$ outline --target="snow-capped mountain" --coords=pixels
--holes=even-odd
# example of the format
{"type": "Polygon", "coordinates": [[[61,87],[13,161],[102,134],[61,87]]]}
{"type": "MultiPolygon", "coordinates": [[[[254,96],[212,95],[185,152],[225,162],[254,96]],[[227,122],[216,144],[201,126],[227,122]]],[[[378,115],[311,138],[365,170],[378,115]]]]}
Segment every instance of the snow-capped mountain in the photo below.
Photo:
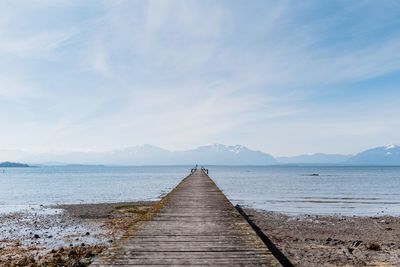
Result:
{"type": "Polygon", "coordinates": [[[195,149],[183,151],[171,151],[147,144],[145,145],[135,146],[122,149],[99,152],[80,152],[52,153],[34,154],[21,151],[4,150],[0,150],[0,157],[1,161],[9,161],[24,162],[32,164],[93,164],[116,165],[191,165],[195,164],[206,165],[264,165],[287,164],[334,164],[357,165],[396,165],[400,166],[400,146],[396,145],[389,145],[375,148],[364,151],[355,155],[326,154],[320,153],[309,155],[302,155],[290,157],[280,157],[276,159],[272,156],[264,152],[253,150],[241,145],[228,146],[219,144],[201,146],[195,149]]]}
{"type": "Polygon", "coordinates": [[[55,153],[31,155],[15,159],[23,162],[36,163],[55,163],[78,164],[94,164],[117,165],[191,165],[195,164],[212,165],[271,165],[277,163],[275,159],[270,155],[260,151],[255,151],[239,145],[233,146],[227,146],[219,144],[202,146],[192,150],[182,151],[171,151],[150,145],[145,145],[130,147],[123,149],[101,152],[74,152],[53,154],[55,153]]]}
{"type": "Polygon", "coordinates": [[[346,163],[354,165],[400,165],[400,146],[393,144],[385,146],[378,147],[367,150],[357,154],[348,160],[346,163]]]}
{"type": "Polygon", "coordinates": [[[251,150],[246,147],[239,145],[231,146],[227,146],[219,144],[215,144],[211,145],[203,146],[197,148],[197,149],[185,151],[175,152],[175,156],[177,156],[177,161],[189,163],[187,159],[191,160],[191,162],[200,162],[201,164],[212,165],[269,165],[276,164],[277,162],[274,157],[266,153],[259,151],[251,150]]]}

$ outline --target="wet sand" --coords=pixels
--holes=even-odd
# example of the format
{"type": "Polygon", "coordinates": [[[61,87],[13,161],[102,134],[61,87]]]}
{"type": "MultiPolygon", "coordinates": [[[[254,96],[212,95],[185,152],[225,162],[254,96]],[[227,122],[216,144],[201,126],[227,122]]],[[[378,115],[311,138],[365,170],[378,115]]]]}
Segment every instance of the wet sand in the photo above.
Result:
{"type": "Polygon", "coordinates": [[[100,253],[123,235],[126,230],[140,222],[141,215],[145,214],[155,202],[126,202],[122,203],[81,204],[71,205],[61,205],[50,207],[42,207],[26,211],[0,215],[0,266],[86,266],[90,264],[94,257],[100,253]]]}
{"type": "Polygon", "coordinates": [[[245,209],[245,211],[250,217],[264,232],[295,266],[305,266],[309,267],[316,266],[400,266],[400,217],[383,216],[381,217],[352,217],[330,216],[289,216],[278,213],[272,212],[259,211],[251,209],[245,209]]]}

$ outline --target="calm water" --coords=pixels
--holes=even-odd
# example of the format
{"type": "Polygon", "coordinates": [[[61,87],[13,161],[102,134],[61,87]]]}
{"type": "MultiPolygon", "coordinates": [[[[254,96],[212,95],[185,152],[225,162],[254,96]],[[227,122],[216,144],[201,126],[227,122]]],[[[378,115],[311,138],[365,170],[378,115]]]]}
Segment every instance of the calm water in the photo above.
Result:
{"type": "Polygon", "coordinates": [[[256,208],[265,210],[296,214],[302,213],[323,214],[364,215],[400,215],[400,167],[277,167],[262,167],[218,168],[212,169],[210,174],[224,191],[232,202],[246,205],[256,208]],[[320,176],[309,176],[314,173],[320,176]]]}
{"type": "Polygon", "coordinates": [[[24,168],[16,168],[0,169],[0,212],[12,211],[16,209],[25,209],[29,205],[43,205],[67,203],[91,203],[148,200],[156,200],[163,194],[167,193],[179,183],[183,176],[187,175],[188,167],[108,167],[86,166],[56,166],[52,167],[24,168]]]}
{"type": "MultiPolygon", "coordinates": [[[[370,215],[400,215],[400,167],[293,167],[283,166],[259,167],[224,167],[209,167],[211,176],[232,202],[260,209],[296,214],[302,213],[325,214],[370,215]],[[320,176],[309,176],[317,172],[320,176]]],[[[190,167],[175,166],[163,167],[103,167],[69,166],[67,167],[49,167],[10,169],[0,170],[0,212],[4,212],[27,208],[32,205],[43,205],[63,203],[89,203],[146,200],[154,200],[170,190],[188,173],[190,167]]]]}

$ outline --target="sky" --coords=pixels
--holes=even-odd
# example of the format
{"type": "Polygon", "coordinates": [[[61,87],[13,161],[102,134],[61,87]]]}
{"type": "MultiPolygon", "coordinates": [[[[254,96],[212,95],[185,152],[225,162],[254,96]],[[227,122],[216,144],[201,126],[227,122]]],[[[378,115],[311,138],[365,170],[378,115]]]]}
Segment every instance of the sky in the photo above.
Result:
{"type": "Polygon", "coordinates": [[[202,145],[216,143],[231,145],[240,144],[278,156],[320,152],[351,154],[372,147],[400,142],[400,1],[322,1],[206,0],[102,1],[4,0],[0,5],[0,149],[16,149],[34,152],[63,151],[101,151],[143,144],[150,144],[173,150],[189,149],[202,145]]]}

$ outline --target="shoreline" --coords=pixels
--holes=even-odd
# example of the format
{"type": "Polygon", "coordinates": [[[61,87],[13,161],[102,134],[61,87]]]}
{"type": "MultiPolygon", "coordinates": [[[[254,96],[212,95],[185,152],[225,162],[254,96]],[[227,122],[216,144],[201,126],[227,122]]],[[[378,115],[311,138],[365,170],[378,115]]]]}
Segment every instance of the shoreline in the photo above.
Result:
{"type": "Polygon", "coordinates": [[[117,240],[130,228],[139,223],[143,214],[153,205],[158,202],[144,201],[135,202],[104,203],[92,204],[67,204],[47,206],[41,206],[36,210],[21,211],[12,213],[0,214],[0,266],[87,266],[93,261],[94,257],[110,246],[117,240]],[[48,212],[49,209],[59,211],[63,212],[48,212]]]}
{"type": "MultiPolygon", "coordinates": [[[[111,246],[113,242],[121,238],[126,231],[140,222],[142,217],[158,201],[138,201],[130,202],[87,204],[66,204],[41,207],[43,209],[49,208],[63,211],[54,213],[36,211],[0,214],[0,265],[5,266],[25,265],[36,266],[48,266],[80,264],[79,266],[86,266],[90,264],[96,255],[111,246]]],[[[390,216],[369,217],[365,216],[317,215],[291,215],[248,208],[243,208],[250,218],[272,241],[295,266],[378,266],[389,266],[400,265],[400,217],[390,216]]]]}
{"type": "Polygon", "coordinates": [[[400,216],[353,216],[331,215],[286,215],[281,213],[265,211],[248,208],[243,209],[250,218],[271,240],[295,266],[384,266],[400,266],[400,216]]]}

